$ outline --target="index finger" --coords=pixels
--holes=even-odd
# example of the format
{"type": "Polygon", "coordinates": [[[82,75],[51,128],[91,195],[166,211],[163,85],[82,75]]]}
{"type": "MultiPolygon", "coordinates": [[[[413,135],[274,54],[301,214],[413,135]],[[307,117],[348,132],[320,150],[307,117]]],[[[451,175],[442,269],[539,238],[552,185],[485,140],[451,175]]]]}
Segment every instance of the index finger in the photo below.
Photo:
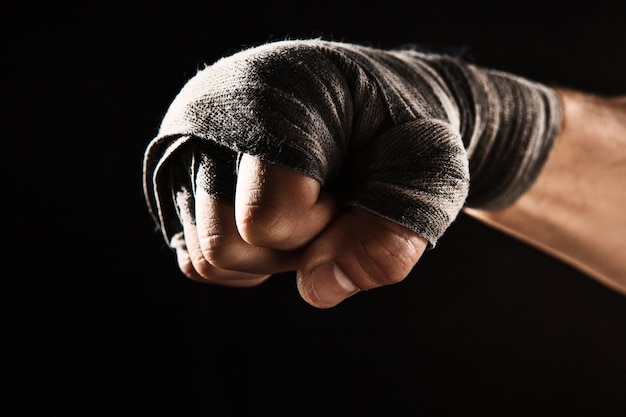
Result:
{"type": "Polygon", "coordinates": [[[253,245],[283,250],[292,250],[301,248],[313,239],[331,222],[337,210],[335,203],[331,196],[321,189],[321,184],[313,178],[303,173],[268,162],[245,153],[240,160],[235,197],[235,218],[238,231],[244,240],[253,245]]]}

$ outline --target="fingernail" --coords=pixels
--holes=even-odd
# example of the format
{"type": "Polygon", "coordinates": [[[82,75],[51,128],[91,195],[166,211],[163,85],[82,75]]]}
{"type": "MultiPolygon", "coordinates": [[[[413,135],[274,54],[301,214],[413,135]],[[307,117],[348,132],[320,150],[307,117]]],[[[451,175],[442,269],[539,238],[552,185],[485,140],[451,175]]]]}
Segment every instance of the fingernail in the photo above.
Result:
{"type": "Polygon", "coordinates": [[[311,291],[319,303],[314,303],[320,307],[331,307],[336,305],[342,301],[358,292],[359,290],[338,266],[331,262],[327,262],[312,268],[310,279],[311,291]]]}

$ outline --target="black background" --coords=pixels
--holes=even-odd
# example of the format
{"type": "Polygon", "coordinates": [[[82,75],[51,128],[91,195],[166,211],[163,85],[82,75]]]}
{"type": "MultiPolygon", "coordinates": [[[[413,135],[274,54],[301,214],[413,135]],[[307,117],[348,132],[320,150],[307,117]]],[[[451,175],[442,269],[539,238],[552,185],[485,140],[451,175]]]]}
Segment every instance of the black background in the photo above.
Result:
{"type": "Polygon", "coordinates": [[[427,253],[404,283],[357,295],[331,310],[317,310],[300,300],[292,274],[279,275],[256,289],[232,289],[198,284],[184,279],[148,215],[141,189],[142,151],[156,132],[163,113],[184,82],[205,64],[244,47],[282,38],[319,37],[389,47],[411,42],[439,48],[464,47],[473,61],[547,83],[607,94],[626,94],[626,14],[619,2],[562,3],[502,2],[489,4],[473,2],[256,2],[126,2],[93,2],[36,6],[25,2],[4,14],[4,99],[3,124],[6,231],[2,279],[1,341],[2,415],[26,415],[37,409],[49,415],[172,416],[288,415],[421,416],[621,416],[626,415],[626,299],[564,264],[461,214],[434,251],[427,253]]]}

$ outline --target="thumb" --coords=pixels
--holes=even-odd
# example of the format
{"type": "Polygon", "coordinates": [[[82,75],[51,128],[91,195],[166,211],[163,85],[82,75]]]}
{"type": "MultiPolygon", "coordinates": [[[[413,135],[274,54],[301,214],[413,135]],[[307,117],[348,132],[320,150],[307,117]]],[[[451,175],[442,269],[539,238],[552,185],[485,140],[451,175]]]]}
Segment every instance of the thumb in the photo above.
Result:
{"type": "Polygon", "coordinates": [[[298,290],[304,300],[315,307],[322,308],[333,307],[358,292],[400,282],[406,277],[422,255],[428,244],[426,240],[414,232],[406,228],[363,209],[354,207],[341,215],[305,249],[297,275],[298,290]]]}

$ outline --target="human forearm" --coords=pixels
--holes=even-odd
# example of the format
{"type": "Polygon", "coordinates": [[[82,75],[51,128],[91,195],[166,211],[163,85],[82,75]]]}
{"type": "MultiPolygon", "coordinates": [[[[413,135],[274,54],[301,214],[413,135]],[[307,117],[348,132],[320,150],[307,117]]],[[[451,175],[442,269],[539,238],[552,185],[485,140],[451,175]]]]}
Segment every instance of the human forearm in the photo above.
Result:
{"type": "Polygon", "coordinates": [[[499,211],[465,210],[468,214],[492,226],[533,245],[581,270],[612,288],[626,295],[626,97],[607,98],[566,90],[558,90],[563,102],[564,116],[562,130],[539,177],[529,191],[508,208],[499,211]]]}

